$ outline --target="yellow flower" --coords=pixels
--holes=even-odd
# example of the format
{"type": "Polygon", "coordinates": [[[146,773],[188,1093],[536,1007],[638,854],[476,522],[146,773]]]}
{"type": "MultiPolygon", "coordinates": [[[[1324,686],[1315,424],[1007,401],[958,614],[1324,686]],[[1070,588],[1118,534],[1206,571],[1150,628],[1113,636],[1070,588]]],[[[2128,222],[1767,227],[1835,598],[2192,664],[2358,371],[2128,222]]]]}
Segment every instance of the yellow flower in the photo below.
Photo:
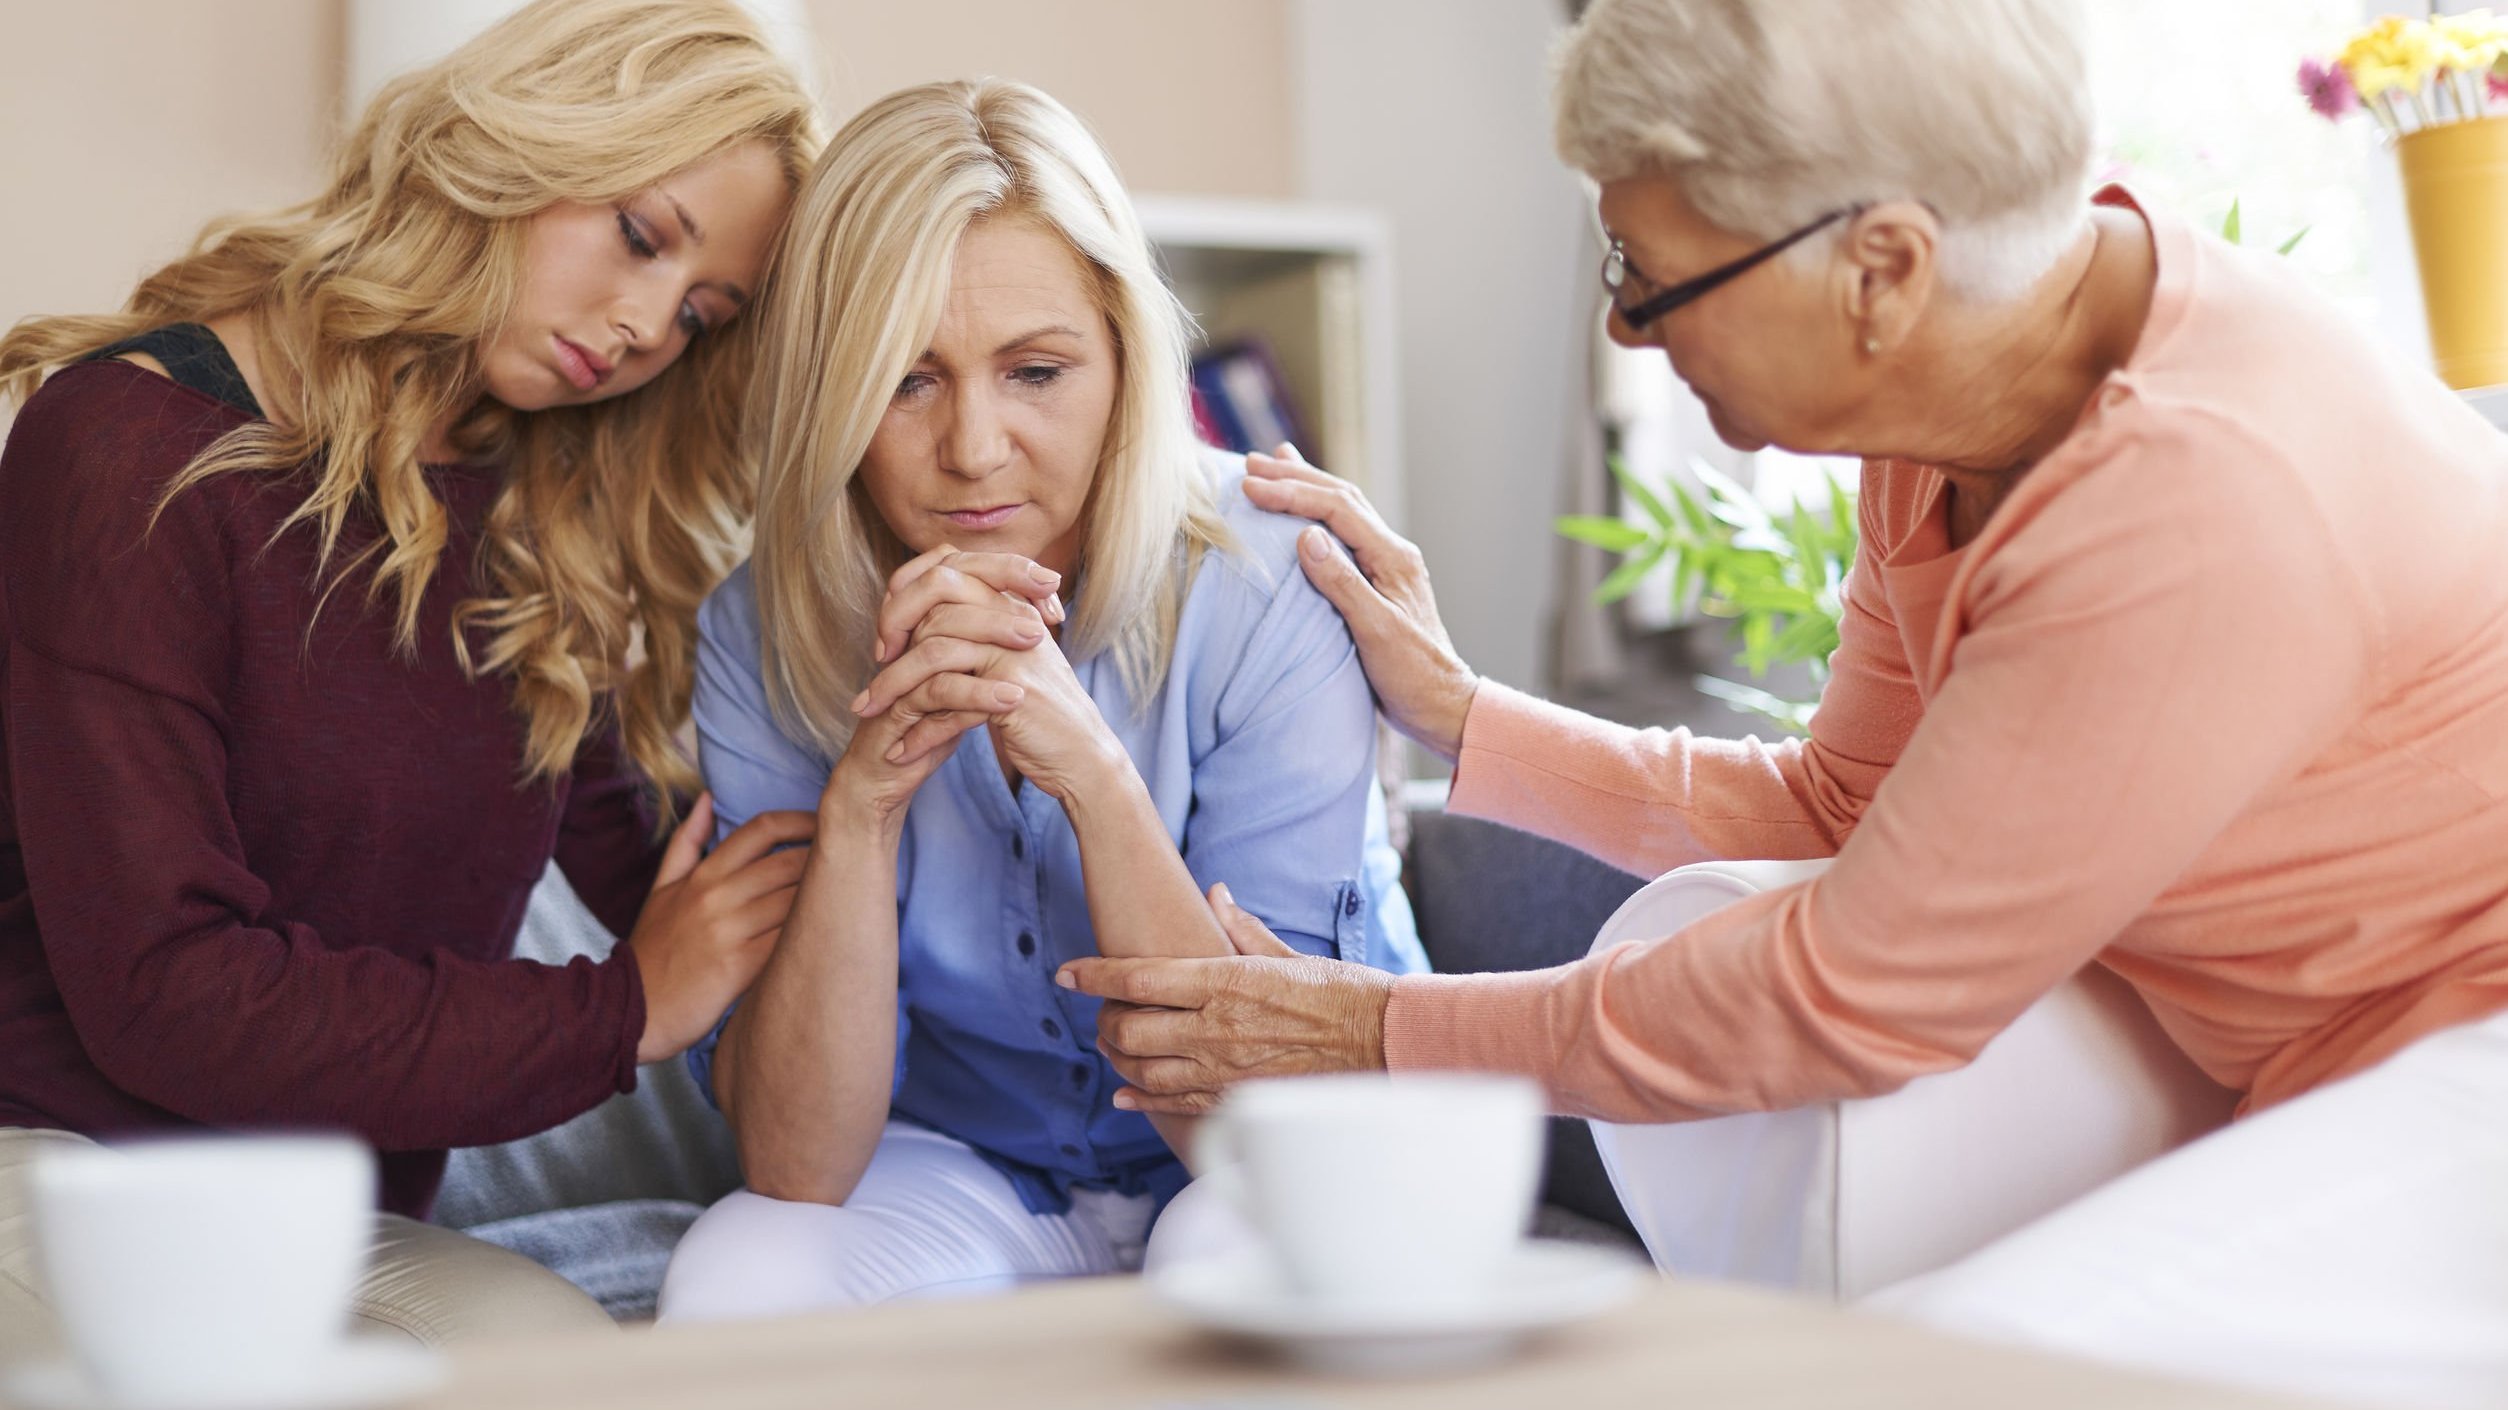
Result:
{"type": "Polygon", "coordinates": [[[2363,99],[2397,88],[2417,90],[2446,63],[2454,48],[2426,22],[2389,14],[2352,38],[2337,57],[2363,99]]]}
{"type": "Polygon", "coordinates": [[[2451,70],[2479,73],[2489,70],[2508,49],[2508,25],[2485,8],[2457,14],[2437,16],[2432,22],[2438,37],[2447,50],[2446,65],[2451,70]]]}

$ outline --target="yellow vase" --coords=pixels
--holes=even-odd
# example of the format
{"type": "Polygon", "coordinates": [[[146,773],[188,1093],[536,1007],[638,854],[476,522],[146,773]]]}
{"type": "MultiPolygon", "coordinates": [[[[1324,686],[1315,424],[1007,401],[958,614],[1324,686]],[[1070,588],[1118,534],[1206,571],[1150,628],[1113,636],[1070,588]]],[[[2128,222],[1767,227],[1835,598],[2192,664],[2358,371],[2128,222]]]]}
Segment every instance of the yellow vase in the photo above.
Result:
{"type": "Polygon", "coordinates": [[[2402,136],[2397,147],[2436,367],[2443,380],[2459,390],[2508,384],[2508,115],[2438,125],[2402,136]]]}

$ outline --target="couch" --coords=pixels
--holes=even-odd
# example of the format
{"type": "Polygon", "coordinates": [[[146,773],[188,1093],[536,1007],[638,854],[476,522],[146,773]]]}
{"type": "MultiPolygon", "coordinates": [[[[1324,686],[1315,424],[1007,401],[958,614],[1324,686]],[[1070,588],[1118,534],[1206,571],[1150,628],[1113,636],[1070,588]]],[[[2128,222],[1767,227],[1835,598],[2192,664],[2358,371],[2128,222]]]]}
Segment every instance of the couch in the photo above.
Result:
{"type": "MultiPolygon", "coordinates": [[[[1555,1119],[1536,1234],[1649,1249],[1664,1269],[1844,1298],[1940,1265],[2227,1119],[2234,1097],[2193,1071],[2122,982],[2093,968],[2043,1000],[1965,1069],[1920,1080],[1887,1097],[1673,1126],[1619,1126],[1555,1119]],[[1634,1220],[1613,1185],[1612,1167],[1680,1172],[1681,1196],[1634,1220]]],[[[637,1089],[539,1137],[454,1154],[435,1218],[540,1260],[584,1287],[622,1320],[649,1316],[670,1248],[705,1206],[740,1183],[731,1135],[676,1061],[645,1068],[637,1089]]],[[[1602,943],[1671,932],[1686,920],[1759,889],[1801,880],[1823,863],[1715,862],[1647,882],[1545,839],[1433,810],[1411,814],[1405,879],[1431,963],[1443,973],[1525,969],[1571,962],[1602,943]]],[[[552,870],[533,900],[518,949],[546,961],[605,950],[613,943],[552,870]]]]}

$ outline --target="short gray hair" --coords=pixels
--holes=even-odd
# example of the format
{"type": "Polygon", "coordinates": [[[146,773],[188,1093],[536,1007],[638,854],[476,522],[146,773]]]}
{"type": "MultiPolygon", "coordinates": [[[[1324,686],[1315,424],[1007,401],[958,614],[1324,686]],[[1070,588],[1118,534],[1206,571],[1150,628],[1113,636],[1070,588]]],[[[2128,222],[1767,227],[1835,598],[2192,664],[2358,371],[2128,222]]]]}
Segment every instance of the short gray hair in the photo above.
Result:
{"type": "Polygon", "coordinates": [[[2095,125],[2086,72],[2082,15],[2077,0],[1599,0],[1557,47],[1554,98],[1556,141],[1562,159],[1600,182],[1646,175],[1669,177],[1704,218],[1736,234],[1766,240],[1858,202],[1902,198],[1925,201],[1943,221],[1941,278],[1954,295],[1989,303],[2015,297],[2049,269],[2086,220],[2085,187],[2095,125]]]}

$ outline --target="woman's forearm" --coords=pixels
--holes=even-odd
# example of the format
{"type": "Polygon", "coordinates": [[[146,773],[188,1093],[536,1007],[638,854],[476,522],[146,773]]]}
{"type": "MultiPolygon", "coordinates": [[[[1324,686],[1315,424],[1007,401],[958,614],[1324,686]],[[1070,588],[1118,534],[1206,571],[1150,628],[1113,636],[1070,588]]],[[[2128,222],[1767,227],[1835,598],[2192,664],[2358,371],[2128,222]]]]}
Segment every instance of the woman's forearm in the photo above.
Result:
{"type": "Polygon", "coordinates": [[[715,1062],[716,1094],[735,1135],[749,1188],[774,1198],[836,1204],[849,1197],[877,1146],[889,1110],[895,1053],[898,958],[895,826],[849,816],[833,797],[822,808],[819,838],[776,951],[725,1030],[715,1062]]]}
{"type": "MultiPolygon", "coordinates": [[[[1064,802],[1079,842],[1090,913],[1100,954],[1112,957],[1205,957],[1231,954],[1232,948],[1157,814],[1149,794],[1127,761],[1090,787],[1076,790],[1064,802]]],[[[1194,1117],[1152,1114],[1151,1123],[1174,1152],[1191,1166],[1194,1117]]]]}
{"type": "Polygon", "coordinates": [[[1156,811],[1146,789],[1126,760],[1064,801],[1079,844],[1090,913],[1100,954],[1111,957],[1206,957],[1230,954],[1232,949],[1156,811]]]}

